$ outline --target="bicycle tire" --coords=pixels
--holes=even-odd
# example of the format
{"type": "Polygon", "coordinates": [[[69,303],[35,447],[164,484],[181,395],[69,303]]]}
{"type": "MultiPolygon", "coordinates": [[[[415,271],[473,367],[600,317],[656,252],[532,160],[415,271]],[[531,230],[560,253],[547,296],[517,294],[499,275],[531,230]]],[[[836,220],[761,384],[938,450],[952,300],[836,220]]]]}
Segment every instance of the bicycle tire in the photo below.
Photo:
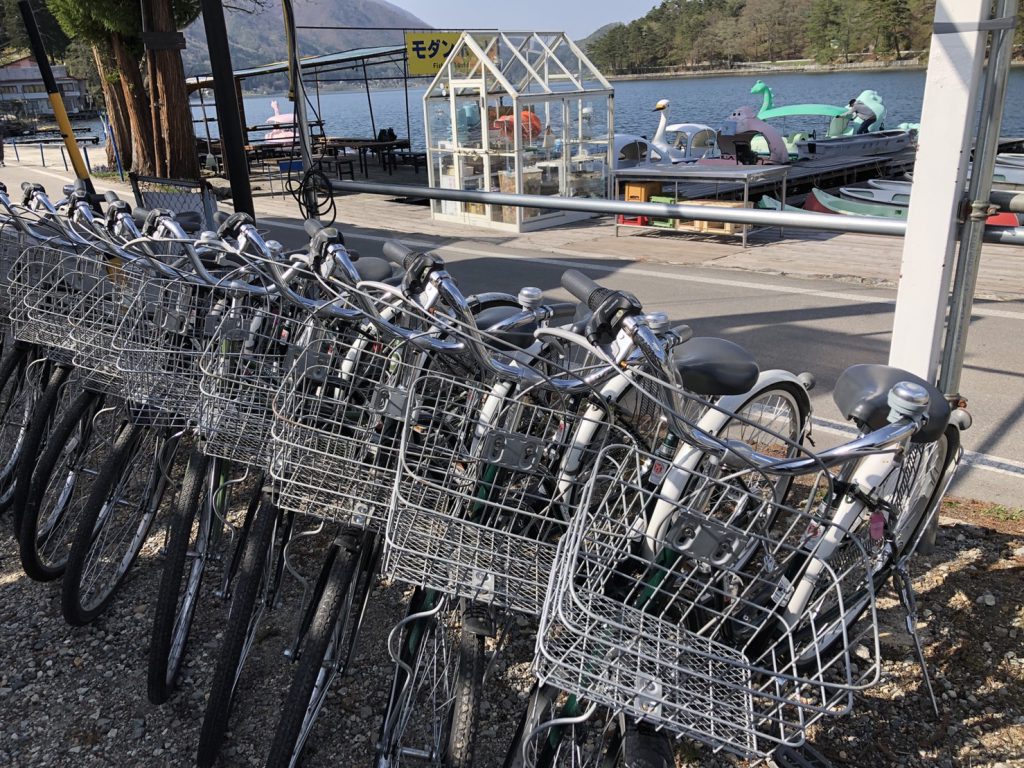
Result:
{"type": "MultiPolygon", "coordinates": [[[[774,439],[774,434],[782,434],[793,443],[799,443],[810,415],[810,402],[806,390],[799,385],[791,382],[776,382],[751,393],[734,412],[740,419],[730,416],[717,431],[716,436],[721,439],[738,439],[752,446],[756,450],[767,455],[796,456],[797,449],[783,441],[774,439]],[[788,425],[782,409],[790,413],[788,425]],[[768,414],[767,422],[761,416],[768,414]]],[[[781,476],[775,483],[774,498],[780,501],[786,497],[793,481],[792,476],[781,476]]]]}
{"type": "MultiPolygon", "coordinates": [[[[815,663],[815,659],[807,656],[828,657],[838,643],[864,615],[871,603],[870,594],[876,594],[883,586],[897,560],[914,553],[894,550],[876,564],[870,574],[871,588],[870,593],[866,584],[848,596],[844,595],[845,610],[840,613],[838,606],[825,612],[804,632],[814,632],[814,647],[797,659],[798,670],[815,663]]],[[[943,477],[949,469],[950,461],[956,449],[954,444],[959,439],[955,427],[951,426],[933,444],[925,447],[930,466],[924,485],[917,489],[916,507],[911,513],[915,519],[911,526],[912,534],[905,539],[904,547],[916,542],[915,533],[928,517],[928,513],[934,505],[941,502],[940,495],[944,488],[943,477]]],[[[844,552],[855,547],[850,538],[863,530],[867,520],[861,520],[862,525],[854,530],[829,558],[830,562],[842,562],[844,552]]],[[[802,635],[797,635],[798,647],[802,635]]],[[[922,475],[918,473],[914,480],[920,479],[922,475]]]]}
{"type": "MultiPolygon", "coordinates": [[[[586,710],[575,696],[568,696],[554,687],[536,682],[528,695],[527,702],[503,764],[504,768],[558,768],[569,765],[579,768],[610,768],[614,766],[623,766],[625,747],[621,725],[618,718],[610,717],[606,710],[599,710],[586,719],[578,719],[586,710]],[[569,718],[559,724],[546,728],[541,726],[561,718],[569,718]]],[[[645,740],[633,738],[631,745],[633,753],[642,748],[648,757],[658,754],[659,747],[645,744],[645,740]]],[[[649,763],[637,763],[635,768],[651,768],[659,764],[652,759],[649,763]]]]}
{"type": "Polygon", "coordinates": [[[199,768],[208,768],[214,764],[221,749],[234,703],[236,688],[262,613],[263,601],[259,600],[265,589],[270,569],[268,562],[280,512],[265,499],[255,511],[242,556],[230,606],[224,639],[215,669],[201,729],[196,761],[199,768]]]}
{"type": "Polygon", "coordinates": [[[484,637],[462,629],[459,640],[459,673],[455,684],[452,708],[447,730],[448,740],[442,764],[447,768],[473,768],[476,737],[479,722],[477,709],[482,698],[483,675],[486,665],[484,637]]]}
{"type": "Polygon", "coordinates": [[[341,669],[338,663],[351,617],[345,609],[353,604],[353,590],[357,588],[359,559],[358,552],[343,545],[333,547],[325,566],[329,569],[321,594],[315,598],[317,602],[315,612],[276,728],[266,764],[267,768],[292,768],[300,760],[332,682],[341,669]]]}
{"type": "Polygon", "coordinates": [[[639,724],[631,724],[626,726],[622,753],[616,756],[613,764],[622,768],[675,768],[674,748],[670,735],[664,731],[656,732],[639,724]]]}
{"type": "Polygon", "coordinates": [[[147,696],[152,704],[163,704],[175,689],[175,679],[181,666],[199,598],[199,593],[213,543],[213,526],[221,524],[215,508],[217,500],[209,496],[217,494],[222,462],[210,459],[198,446],[191,451],[180,491],[174,505],[165,552],[165,557],[155,607],[147,674],[147,696]]]}
{"type": "MultiPolygon", "coordinates": [[[[31,420],[32,403],[25,399],[31,397],[32,386],[28,374],[32,347],[16,345],[5,352],[0,360],[0,514],[11,507],[28,426],[31,420]]],[[[12,522],[16,534],[20,522],[16,513],[12,522]]]]}
{"type": "Polygon", "coordinates": [[[418,713],[420,718],[426,717],[427,725],[419,730],[430,735],[434,742],[421,751],[438,756],[437,765],[446,768],[464,768],[473,765],[477,724],[476,707],[481,696],[485,664],[484,639],[461,626],[461,608],[442,609],[426,616],[411,618],[436,606],[435,600],[446,600],[430,590],[416,589],[406,616],[412,619],[401,628],[399,653],[388,707],[378,745],[377,765],[399,766],[404,740],[417,729],[408,728],[412,717],[418,713]],[[426,713],[417,704],[417,694],[427,694],[431,711],[426,713]]]}
{"type": "Polygon", "coordinates": [[[166,441],[160,432],[135,423],[122,430],[109,459],[94,481],[75,535],[62,584],[61,606],[64,619],[73,626],[81,626],[94,620],[109,606],[142,547],[167,485],[161,461],[169,447],[172,455],[177,442],[166,441]],[[132,485],[136,478],[144,480],[141,484],[132,485]],[[128,510],[122,516],[120,509],[128,510]]]}
{"type": "Polygon", "coordinates": [[[13,510],[16,536],[20,536],[25,499],[31,487],[32,478],[39,458],[46,449],[48,438],[62,418],[67,408],[69,399],[73,401],[77,393],[67,385],[73,368],[61,365],[54,367],[40,396],[34,405],[23,437],[13,480],[7,493],[13,510]]]}
{"type": "MultiPolygon", "coordinates": [[[[102,466],[104,459],[103,449],[112,447],[111,442],[95,435],[93,431],[94,405],[101,398],[98,394],[85,390],[77,395],[67,407],[62,417],[46,437],[46,446],[33,467],[25,466],[18,481],[15,503],[21,522],[18,538],[21,563],[26,573],[35,580],[47,581],[59,578],[64,574],[71,545],[84,501],[88,496],[94,476],[85,470],[86,465],[102,466]],[[87,460],[98,447],[100,453],[87,460]]],[[[46,426],[41,418],[34,426],[38,431],[46,426]]],[[[32,441],[44,439],[33,435],[32,441]]]]}

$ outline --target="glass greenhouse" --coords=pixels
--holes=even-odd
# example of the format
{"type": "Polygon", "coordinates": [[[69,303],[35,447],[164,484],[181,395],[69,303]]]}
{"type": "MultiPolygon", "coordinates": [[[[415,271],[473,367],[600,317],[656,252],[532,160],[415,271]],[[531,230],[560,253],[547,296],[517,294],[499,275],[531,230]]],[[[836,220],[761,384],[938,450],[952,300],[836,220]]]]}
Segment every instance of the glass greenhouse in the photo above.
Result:
{"type": "MultiPolygon", "coordinates": [[[[518,32],[464,32],[423,97],[430,185],[439,188],[572,197],[607,197],[610,178],[614,105],[613,88],[583,53],[564,33],[518,32]]],[[[527,231],[589,216],[583,213],[464,202],[432,201],[433,217],[518,231],[527,231]]]]}

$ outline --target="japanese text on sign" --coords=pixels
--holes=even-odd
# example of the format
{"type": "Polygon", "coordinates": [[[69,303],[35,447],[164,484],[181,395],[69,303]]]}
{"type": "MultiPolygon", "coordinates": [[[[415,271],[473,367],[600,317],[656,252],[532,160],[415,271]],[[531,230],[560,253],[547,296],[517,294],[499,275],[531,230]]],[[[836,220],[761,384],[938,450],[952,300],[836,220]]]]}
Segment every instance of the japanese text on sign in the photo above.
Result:
{"type": "Polygon", "coordinates": [[[460,33],[449,33],[424,31],[422,32],[405,32],[405,41],[409,75],[434,75],[441,69],[460,36],[460,33]]]}

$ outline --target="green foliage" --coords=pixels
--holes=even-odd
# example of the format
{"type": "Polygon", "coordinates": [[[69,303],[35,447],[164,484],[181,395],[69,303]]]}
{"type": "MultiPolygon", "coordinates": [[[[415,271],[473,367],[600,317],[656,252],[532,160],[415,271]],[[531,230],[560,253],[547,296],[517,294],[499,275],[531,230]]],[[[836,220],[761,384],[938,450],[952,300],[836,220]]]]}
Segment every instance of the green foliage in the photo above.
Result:
{"type": "MultiPolygon", "coordinates": [[[[689,66],[718,66],[738,61],[770,61],[809,57],[823,63],[848,60],[854,55],[894,59],[909,50],[927,50],[936,0],[721,0],[664,0],[643,17],[609,30],[589,44],[586,50],[598,67],[611,73],[636,73],[656,69],[689,66]]],[[[1024,44],[1024,34],[1017,37],[1024,44]]]]}
{"type": "MultiPolygon", "coordinates": [[[[70,42],[69,38],[41,0],[32,0],[30,4],[45,47],[52,58],[62,58],[70,42]]],[[[0,49],[25,49],[29,47],[23,19],[19,10],[17,0],[0,0],[0,49]]]]}
{"type": "MultiPolygon", "coordinates": [[[[84,37],[91,42],[99,42],[107,39],[110,34],[117,34],[127,40],[136,40],[141,34],[142,5],[139,0],[58,0],[46,0],[51,11],[67,35],[84,37]]],[[[200,10],[199,0],[171,0],[176,26],[184,28],[198,17],[200,10]]]]}

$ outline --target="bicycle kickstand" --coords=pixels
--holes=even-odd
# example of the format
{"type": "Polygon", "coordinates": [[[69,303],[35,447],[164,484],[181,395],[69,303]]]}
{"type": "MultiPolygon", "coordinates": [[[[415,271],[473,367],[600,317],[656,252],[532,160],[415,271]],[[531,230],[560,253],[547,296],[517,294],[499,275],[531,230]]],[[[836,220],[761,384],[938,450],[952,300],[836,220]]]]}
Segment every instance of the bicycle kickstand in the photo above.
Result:
{"type": "Polygon", "coordinates": [[[906,559],[902,559],[895,564],[893,572],[893,585],[906,614],[906,624],[907,630],[913,641],[917,656],[936,716],[940,714],[939,709],[932,685],[928,666],[917,629],[917,612],[916,599],[911,577],[908,570],[906,559]]]}

